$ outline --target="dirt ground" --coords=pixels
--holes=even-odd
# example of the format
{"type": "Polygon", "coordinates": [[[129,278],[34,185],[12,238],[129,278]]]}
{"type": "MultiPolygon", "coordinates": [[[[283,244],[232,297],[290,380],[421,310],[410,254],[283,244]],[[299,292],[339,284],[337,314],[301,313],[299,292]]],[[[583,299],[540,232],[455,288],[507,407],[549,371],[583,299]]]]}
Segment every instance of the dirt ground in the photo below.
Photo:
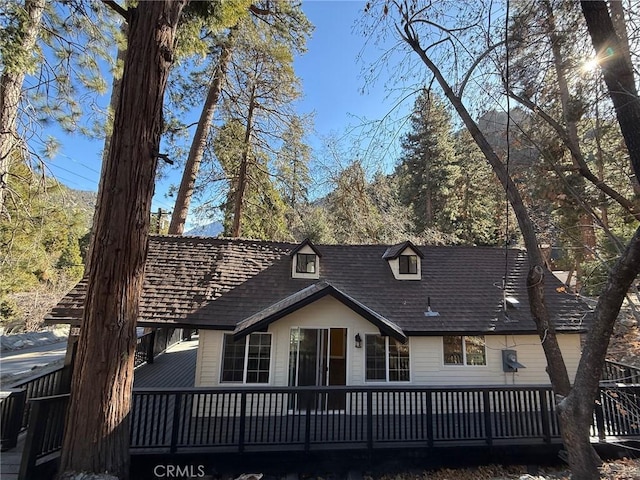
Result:
{"type": "Polygon", "coordinates": [[[634,366],[640,368],[640,328],[630,319],[625,322],[617,321],[614,332],[611,338],[608,353],[608,359],[634,366]]]}
{"type": "MultiPolygon", "coordinates": [[[[532,471],[525,466],[510,466],[491,465],[474,468],[458,469],[443,469],[431,472],[426,472],[419,474],[405,474],[387,475],[375,478],[364,476],[364,480],[570,480],[570,474],[568,469],[562,470],[541,468],[537,471],[532,471]]],[[[632,459],[625,458],[618,460],[606,462],[601,469],[602,478],[608,480],[640,480],[640,458],[632,459]]]]}

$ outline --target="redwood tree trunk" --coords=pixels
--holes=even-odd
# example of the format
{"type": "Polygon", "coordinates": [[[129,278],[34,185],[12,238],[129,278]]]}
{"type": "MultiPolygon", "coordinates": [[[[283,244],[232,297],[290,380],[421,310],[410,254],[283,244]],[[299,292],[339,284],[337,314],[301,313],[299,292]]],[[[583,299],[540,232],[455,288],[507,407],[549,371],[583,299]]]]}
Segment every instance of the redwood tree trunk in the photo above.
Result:
{"type": "MultiPolygon", "coordinates": [[[[8,179],[8,174],[11,164],[11,160],[19,143],[16,127],[17,117],[25,71],[24,65],[19,62],[17,66],[10,66],[5,63],[0,80],[0,219],[3,215],[5,196],[8,179]]],[[[18,48],[24,52],[31,52],[35,47],[39,32],[42,15],[46,4],[45,0],[25,0],[24,7],[26,14],[25,22],[18,27],[22,34],[18,48]]]]}
{"type": "Polygon", "coordinates": [[[70,405],[66,422],[60,468],[61,473],[79,472],[108,473],[123,479],[128,478],[129,454],[129,419],[136,337],[135,329],[145,264],[150,219],[149,215],[161,132],[163,96],[173,55],[174,39],[177,23],[185,0],[166,0],[153,2],[142,2],[128,12],[128,46],[122,81],[121,95],[115,111],[113,132],[109,153],[103,168],[92,242],[91,257],[83,319],[72,383],[70,405]]]}
{"type": "Polygon", "coordinates": [[[227,66],[231,53],[231,45],[234,29],[232,29],[227,39],[223,44],[218,62],[192,142],[177,195],[168,233],[182,235],[184,231],[187,215],[205,148],[208,134],[226,75],[227,66]]]}

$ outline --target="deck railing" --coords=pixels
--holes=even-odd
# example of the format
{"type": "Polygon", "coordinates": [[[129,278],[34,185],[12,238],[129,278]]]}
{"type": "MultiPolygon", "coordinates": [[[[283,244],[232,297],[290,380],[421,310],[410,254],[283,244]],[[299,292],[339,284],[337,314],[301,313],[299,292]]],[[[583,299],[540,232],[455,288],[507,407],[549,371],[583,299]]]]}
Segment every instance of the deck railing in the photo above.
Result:
{"type": "Polygon", "coordinates": [[[26,392],[25,389],[11,389],[6,392],[8,395],[0,400],[0,424],[2,427],[0,434],[0,450],[4,451],[16,447],[18,434],[21,429],[21,425],[24,412],[26,392]]]}
{"type": "Polygon", "coordinates": [[[138,337],[135,352],[134,369],[146,363],[153,363],[154,353],[154,346],[155,332],[148,332],[138,337]]]}
{"type": "Polygon", "coordinates": [[[36,477],[35,468],[38,462],[48,456],[59,452],[62,445],[65,418],[69,400],[69,394],[47,397],[36,398],[31,400],[33,421],[28,428],[19,471],[19,480],[29,480],[36,477]]]}
{"type": "Polygon", "coordinates": [[[640,368],[635,367],[630,365],[612,361],[606,361],[604,366],[601,380],[605,382],[610,382],[640,385],[640,368]]]}
{"type": "MultiPolygon", "coordinates": [[[[130,429],[131,453],[195,453],[199,452],[306,451],[326,449],[376,449],[400,447],[487,446],[502,444],[515,445],[544,444],[560,442],[560,433],[551,388],[544,386],[516,387],[416,387],[394,388],[358,387],[296,387],[213,389],[154,389],[134,390],[130,429]]],[[[23,460],[24,479],[29,478],[36,462],[60,448],[68,395],[34,399],[33,421],[29,427],[23,460]]],[[[609,387],[602,387],[594,412],[593,435],[604,441],[608,437],[640,439],[640,423],[618,402],[610,401],[615,397],[609,387]]],[[[640,399],[640,389],[636,386],[618,386],[614,392],[618,399],[625,398],[637,406],[640,399]]]]}
{"type": "Polygon", "coordinates": [[[18,389],[24,389],[25,393],[23,400],[25,403],[20,424],[20,430],[26,429],[29,423],[31,412],[31,405],[30,400],[42,397],[48,397],[61,394],[68,393],[68,386],[63,385],[64,373],[64,367],[59,369],[37,375],[25,381],[16,384],[11,388],[18,389]]]}
{"type": "Polygon", "coordinates": [[[138,390],[134,392],[131,432],[131,446],[133,450],[163,449],[172,452],[194,449],[247,451],[271,448],[308,451],[317,448],[364,448],[369,449],[415,445],[429,447],[448,444],[463,445],[489,445],[519,440],[526,443],[548,443],[559,437],[552,392],[549,387],[503,387],[433,388],[421,387],[393,388],[358,387],[283,387],[263,389],[238,389],[138,390]]]}
{"type": "MultiPolygon", "coordinates": [[[[71,377],[65,370],[66,366],[59,369],[43,373],[11,385],[10,389],[20,393],[14,393],[4,401],[0,403],[0,418],[2,418],[2,449],[9,449],[15,446],[19,433],[27,428],[31,414],[33,399],[65,394],[69,392],[71,377]],[[17,430],[12,427],[16,425],[20,426],[17,430]]],[[[155,332],[151,332],[138,337],[135,354],[135,366],[138,367],[146,362],[153,363],[153,357],[155,332]]],[[[162,352],[169,341],[173,342],[177,336],[172,328],[170,334],[161,337],[162,352]]]]}

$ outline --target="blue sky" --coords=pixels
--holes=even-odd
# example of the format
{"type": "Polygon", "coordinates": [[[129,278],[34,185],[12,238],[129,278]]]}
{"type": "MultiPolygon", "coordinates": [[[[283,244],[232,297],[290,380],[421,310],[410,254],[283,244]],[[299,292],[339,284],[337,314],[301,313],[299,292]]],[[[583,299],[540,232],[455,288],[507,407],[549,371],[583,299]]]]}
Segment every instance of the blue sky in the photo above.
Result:
{"type": "MultiPolygon", "coordinates": [[[[367,84],[360,72],[380,54],[374,45],[369,44],[364,52],[365,59],[359,59],[365,40],[355,29],[357,20],[361,17],[365,2],[357,1],[332,1],[315,0],[303,2],[303,10],[316,29],[308,43],[307,53],[295,61],[295,71],[302,80],[304,97],[299,104],[299,112],[304,113],[315,112],[315,132],[307,138],[318,158],[322,156],[322,139],[328,136],[343,137],[365,118],[370,120],[383,118],[394,106],[394,102],[386,97],[383,79],[373,85],[367,84]]],[[[48,165],[51,173],[71,188],[85,190],[97,190],[101,161],[102,141],[88,139],[78,134],[69,136],[52,129],[61,145],[58,154],[48,165]]],[[[169,185],[179,182],[180,172],[172,171],[167,178],[157,183],[153,206],[154,211],[160,208],[172,210],[172,200],[165,197],[169,185]]],[[[393,152],[385,152],[382,168],[388,170],[394,160],[393,152]]],[[[404,106],[404,111],[411,107],[410,99],[404,106]]],[[[344,163],[353,159],[345,158],[344,163]]],[[[370,156],[365,152],[363,156],[370,156]]]]}

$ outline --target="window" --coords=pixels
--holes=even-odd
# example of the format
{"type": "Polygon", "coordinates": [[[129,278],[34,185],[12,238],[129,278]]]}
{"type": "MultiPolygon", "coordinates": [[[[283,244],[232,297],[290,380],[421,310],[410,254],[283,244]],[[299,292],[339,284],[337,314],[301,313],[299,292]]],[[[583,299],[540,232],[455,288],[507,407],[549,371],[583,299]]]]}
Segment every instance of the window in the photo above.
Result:
{"type": "Polygon", "coordinates": [[[297,253],[296,269],[296,273],[307,273],[311,274],[315,273],[316,269],[316,254],[297,253]]]}
{"type": "Polygon", "coordinates": [[[375,380],[386,381],[386,342],[384,337],[377,335],[366,335],[366,380],[375,380]]]}
{"type": "Polygon", "coordinates": [[[254,333],[243,339],[235,342],[231,334],[224,334],[221,382],[256,383],[268,383],[269,379],[271,348],[271,334],[267,333],[254,333]]]}
{"type": "Polygon", "coordinates": [[[417,255],[399,255],[399,274],[417,274],[417,255]]]}
{"type": "Polygon", "coordinates": [[[404,345],[394,339],[377,335],[365,335],[366,370],[365,377],[367,381],[410,381],[409,373],[410,371],[409,362],[409,345],[404,345]]]}
{"type": "Polygon", "coordinates": [[[444,365],[486,365],[486,353],[484,336],[444,336],[443,340],[444,365]]]}
{"type": "Polygon", "coordinates": [[[225,334],[224,339],[223,352],[222,371],[221,382],[243,382],[245,349],[245,344],[246,338],[236,342],[233,340],[233,336],[225,334]]]}
{"type": "Polygon", "coordinates": [[[248,345],[247,366],[246,383],[268,383],[269,377],[271,342],[271,335],[267,334],[250,334],[248,345]]]}

